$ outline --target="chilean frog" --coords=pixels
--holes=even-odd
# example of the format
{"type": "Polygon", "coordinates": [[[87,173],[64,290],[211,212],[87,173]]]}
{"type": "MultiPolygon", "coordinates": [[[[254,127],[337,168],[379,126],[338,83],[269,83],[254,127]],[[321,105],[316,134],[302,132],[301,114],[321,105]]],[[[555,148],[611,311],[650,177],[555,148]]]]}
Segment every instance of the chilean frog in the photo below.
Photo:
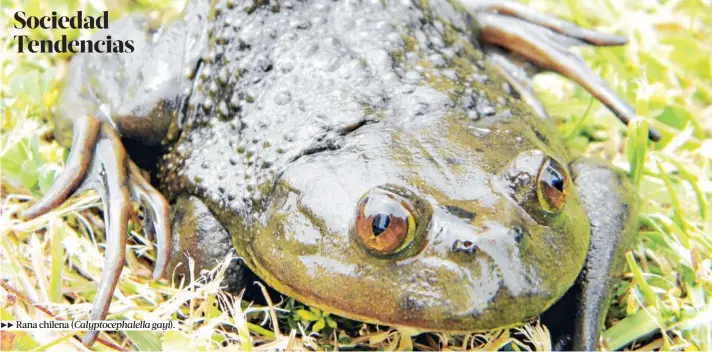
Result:
{"type": "MultiPolygon", "coordinates": [[[[56,137],[72,147],[67,164],[51,191],[24,213],[30,219],[57,207],[75,192],[94,188],[102,196],[107,231],[106,260],[90,319],[105,319],[125,257],[131,200],[141,203],[157,241],[156,280],[184,260],[183,250],[195,258],[199,268],[209,268],[234,246],[243,261],[232,266],[226,284],[240,288],[244,265],[281,293],[342,316],[419,331],[472,331],[520,324],[540,315],[574,285],[579,300],[572,346],[576,349],[595,349],[611,295],[611,280],[622,268],[622,254],[636,230],[637,198],[625,175],[604,162],[572,156],[533,90],[529,76],[539,70],[553,70],[581,84],[624,122],[634,115],[632,109],[567,48],[573,45],[621,45],[626,39],[583,29],[508,1],[382,0],[191,1],[181,18],[156,28],[138,14],[111,24],[113,38],[133,39],[136,49],[132,54],[75,55],[57,107],[56,137]],[[163,144],[164,153],[157,168],[161,192],[155,190],[124,150],[121,138],[137,140],[147,146],[163,144]]],[[[93,344],[97,331],[84,336],[85,345],[93,344]]]]}

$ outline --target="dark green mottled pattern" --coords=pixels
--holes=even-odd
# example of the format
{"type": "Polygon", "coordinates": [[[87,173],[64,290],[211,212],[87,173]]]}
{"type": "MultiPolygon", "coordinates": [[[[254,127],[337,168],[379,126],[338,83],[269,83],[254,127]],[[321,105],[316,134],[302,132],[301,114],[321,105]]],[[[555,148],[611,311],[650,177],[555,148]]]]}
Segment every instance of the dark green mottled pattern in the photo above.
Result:
{"type": "Polygon", "coordinates": [[[549,157],[566,165],[570,158],[552,123],[535,116],[485,64],[472,30],[471,20],[446,2],[414,3],[398,1],[285,2],[276,8],[263,3],[247,9],[220,2],[214,6],[215,18],[209,25],[209,41],[185,118],[190,122],[165,159],[162,169],[168,194],[189,193],[202,199],[232,236],[237,251],[249,267],[272,286],[303,301],[349,317],[418,329],[463,331],[516,324],[539,315],[572,285],[584,261],[589,239],[587,216],[574,191],[560,214],[544,213],[535,198],[537,171],[549,157]],[[414,244],[402,255],[387,259],[371,257],[354,242],[351,230],[358,200],[372,188],[389,184],[407,190],[424,209],[414,244]],[[464,220],[453,208],[476,215],[464,220]],[[476,250],[462,249],[463,243],[473,243],[476,250]]]}

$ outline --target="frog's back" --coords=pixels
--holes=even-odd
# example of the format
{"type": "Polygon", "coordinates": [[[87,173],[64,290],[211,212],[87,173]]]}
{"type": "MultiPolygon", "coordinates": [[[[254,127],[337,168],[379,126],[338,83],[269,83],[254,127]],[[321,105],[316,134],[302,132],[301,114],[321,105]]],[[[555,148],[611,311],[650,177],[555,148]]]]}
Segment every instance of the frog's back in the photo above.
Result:
{"type": "Polygon", "coordinates": [[[306,155],[360,147],[352,143],[363,129],[374,135],[393,126],[443,124],[444,115],[454,114],[475,123],[488,123],[531,115],[519,100],[509,95],[503,80],[486,74],[482,55],[471,31],[470,18],[446,1],[431,1],[427,10],[410,1],[338,1],[318,0],[306,2],[281,1],[279,6],[267,5],[242,7],[221,2],[210,25],[210,43],[197,77],[186,119],[192,122],[166,156],[161,168],[169,195],[186,190],[210,200],[217,207],[247,214],[260,204],[278,176],[295,161],[306,155]]]}

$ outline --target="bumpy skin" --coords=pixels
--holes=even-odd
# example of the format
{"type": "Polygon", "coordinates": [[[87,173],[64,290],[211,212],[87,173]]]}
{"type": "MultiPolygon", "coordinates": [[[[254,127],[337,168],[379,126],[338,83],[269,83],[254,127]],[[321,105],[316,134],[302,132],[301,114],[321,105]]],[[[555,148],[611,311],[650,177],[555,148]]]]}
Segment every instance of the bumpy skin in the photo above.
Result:
{"type": "Polygon", "coordinates": [[[584,209],[573,191],[560,213],[548,214],[537,203],[535,191],[537,174],[549,157],[565,165],[570,157],[554,128],[501,89],[505,82],[476,66],[483,58],[467,20],[446,2],[431,2],[426,10],[411,3],[388,3],[312,1],[305,3],[282,3],[279,13],[266,6],[249,13],[240,8],[222,8],[208,30],[215,39],[190,100],[193,128],[186,130],[164,158],[160,175],[168,194],[190,193],[201,199],[232,236],[238,254],[256,274],[277,289],[304,302],[362,320],[426,330],[462,331],[512,325],[538,316],[574,283],[587,252],[589,228],[584,209]],[[394,184],[416,208],[417,235],[409,249],[392,258],[371,257],[353,239],[357,202],[371,190],[394,184]]]}
{"type": "MultiPolygon", "coordinates": [[[[528,79],[497,50],[481,46],[477,39],[521,53],[542,67],[560,71],[583,83],[625,120],[629,109],[581,63],[568,56],[556,39],[571,33],[573,43],[622,44],[619,38],[572,30],[549,18],[538,17],[509,2],[483,1],[466,5],[475,13],[443,0],[418,3],[403,1],[331,1],[239,3],[230,1],[191,3],[184,17],[149,36],[131,19],[114,24],[114,30],[146,37],[138,60],[123,55],[109,59],[80,59],[60,104],[59,126],[72,126],[76,145],[92,146],[93,142],[77,136],[87,118],[73,118],[72,104],[101,121],[100,142],[113,135],[108,125],[126,136],[154,143],[162,137],[169,147],[158,168],[163,193],[172,201],[173,253],[171,268],[183,261],[182,250],[198,258],[198,269],[208,269],[228,251],[228,235],[247,266],[271,286],[302,301],[351,318],[418,330],[471,331],[519,324],[542,314],[576,282],[588,252],[588,267],[580,279],[581,300],[574,348],[594,349],[606,310],[612,273],[620,269],[620,256],[634,231],[635,199],[624,185],[608,176],[585,177],[586,162],[569,171],[573,158],[528,87],[528,79]],[[355,224],[360,202],[385,196],[409,206],[413,233],[397,255],[375,255],[359,241],[355,224]],[[542,201],[540,173],[551,163],[560,165],[565,197],[558,210],[542,201]],[[597,209],[602,204],[618,211],[614,217],[597,209]],[[514,33],[521,26],[532,31],[514,33]]],[[[236,265],[228,283],[238,287],[243,276],[236,265]]],[[[102,173],[109,164],[94,161],[89,176],[102,173]]],[[[610,176],[607,166],[594,169],[610,176]]],[[[118,184],[131,177],[119,173],[118,184]]],[[[99,152],[99,161],[113,158],[99,152]]]]}

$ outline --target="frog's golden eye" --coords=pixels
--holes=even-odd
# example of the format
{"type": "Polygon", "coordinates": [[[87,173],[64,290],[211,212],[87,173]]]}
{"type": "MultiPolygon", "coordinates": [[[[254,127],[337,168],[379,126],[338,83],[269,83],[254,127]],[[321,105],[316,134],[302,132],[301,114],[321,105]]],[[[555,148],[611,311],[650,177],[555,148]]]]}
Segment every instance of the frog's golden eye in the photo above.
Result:
{"type": "Polygon", "coordinates": [[[416,227],[413,213],[407,201],[398,196],[385,191],[380,192],[373,192],[364,197],[358,204],[354,231],[359,244],[370,253],[383,256],[395,254],[408,247],[413,241],[416,227]]]}
{"type": "Polygon", "coordinates": [[[540,204],[547,212],[557,212],[565,205],[570,186],[570,179],[567,172],[560,163],[553,159],[548,159],[544,164],[540,170],[537,181],[537,192],[540,204]]]}

